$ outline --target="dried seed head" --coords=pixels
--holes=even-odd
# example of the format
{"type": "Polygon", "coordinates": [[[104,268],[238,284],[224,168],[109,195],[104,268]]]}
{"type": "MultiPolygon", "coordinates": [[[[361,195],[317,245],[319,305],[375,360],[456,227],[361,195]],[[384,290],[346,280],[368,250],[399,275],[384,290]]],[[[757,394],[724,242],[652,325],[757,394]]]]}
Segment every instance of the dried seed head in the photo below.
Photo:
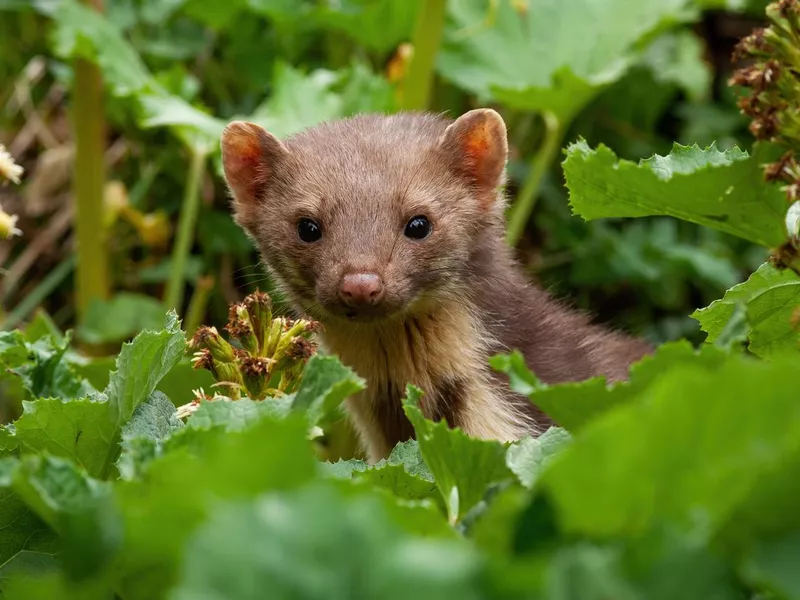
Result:
{"type": "Polygon", "coordinates": [[[264,357],[257,357],[249,356],[242,360],[241,371],[245,378],[250,377],[264,377],[269,375],[271,368],[275,361],[264,357]]]}
{"type": "Polygon", "coordinates": [[[219,333],[215,327],[200,326],[195,333],[189,345],[193,349],[208,349],[216,361],[223,362],[233,362],[235,359],[233,348],[219,333]]]}
{"type": "Polygon", "coordinates": [[[778,161],[768,164],[765,168],[765,177],[768,182],[772,182],[782,180],[793,181],[798,170],[798,165],[793,155],[793,151],[786,151],[778,161]]]}
{"type": "Polygon", "coordinates": [[[291,360],[306,361],[316,353],[316,347],[313,343],[306,339],[298,336],[292,339],[286,354],[291,360]]]}
{"type": "Polygon", "coordinates": [[[205,369],[211,371],[213,374],[213,358],[210,351],[205,348],[194,353],[191,363],[194,369],[205,369]]]}

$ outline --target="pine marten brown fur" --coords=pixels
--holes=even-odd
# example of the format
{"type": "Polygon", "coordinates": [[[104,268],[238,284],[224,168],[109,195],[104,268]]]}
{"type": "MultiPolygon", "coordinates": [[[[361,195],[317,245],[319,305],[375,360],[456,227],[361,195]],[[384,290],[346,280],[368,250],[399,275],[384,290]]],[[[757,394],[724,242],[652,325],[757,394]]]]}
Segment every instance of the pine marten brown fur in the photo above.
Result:
{"type": "Polygon", "coordinates": [[[367,390],[348,401],[348,408],[373,461],[386,456],[396,443],[414,436],[401,404],[408,382],[423,389],[422,410],[430,419],[443,419],[473,436],[507,441],[544,431],[552,422],[529,400],[510,391],[504,377],[489,369],[489,356],[518,348],[532,371],[545,383],[568,382],[604,374],[610,382],[627,378],[628,366],[651,351],[647,343],[592,324],[586,316],[565,306],[528,281],[504,240],[505,168],[508,152],[506,126],[497,111],[477,108],[454,120],[431,114],[362,115],[325,123],[280,141],[258,125],[239,121],[229,124],[222,137],[223,168],[232,194],[235,218],[258,247],[269,270],[297,310],[323,323],[322,344],[367,380],[367,390]]]}

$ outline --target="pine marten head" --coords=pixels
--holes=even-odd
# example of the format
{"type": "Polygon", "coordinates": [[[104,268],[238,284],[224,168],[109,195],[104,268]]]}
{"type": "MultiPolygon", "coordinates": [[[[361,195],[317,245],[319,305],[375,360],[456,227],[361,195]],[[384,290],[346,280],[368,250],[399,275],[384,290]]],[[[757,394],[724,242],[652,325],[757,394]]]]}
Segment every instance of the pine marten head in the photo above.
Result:
{"type": "Polygon", "coordinates": [[[225,175],[233,197],[235,219],[256,243],[268,267],[281,286],[302,309],[324,323],[333,319],[371,321],[412,313],[453,295],[469,294],[469,262],[478,238],[490,231],[502,236],[504,202],[500,187],[504,182],[507,147],[505,124],[499,114],[489,108],[468,112],[454,121],[428,114],[404,113],[391,116],[363,115],[326,123],[281,141],[256,124],[238,121],[228,125],[221,139],[225,175]]]}

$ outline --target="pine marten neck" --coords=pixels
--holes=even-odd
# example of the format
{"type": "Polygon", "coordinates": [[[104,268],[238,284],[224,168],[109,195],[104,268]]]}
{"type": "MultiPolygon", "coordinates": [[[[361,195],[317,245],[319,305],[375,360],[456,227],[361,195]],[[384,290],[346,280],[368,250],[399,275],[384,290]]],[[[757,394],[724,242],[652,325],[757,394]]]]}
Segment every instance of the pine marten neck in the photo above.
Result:
{"type": "Polygon", "coordinates": [[[323,344],[367,380],[367,390],[349,402],[349,409],[373,461],[385,456],[396,443],[414,435],[400,405],[407,383],[423,388],[423,412],[431,419],[442,419],[474,436],[507,441],[542,431],[551,422],[526,399],[513,394],[486,362],[493,353],[519,349],[530,367],[545,382],[575,381],[599,374],[615,380],[626,378],[628,366],[650,350],[643,342],[591,325],[584,315],[562,306],[527,280],[504,241],[505,167],[508,152],[505,123],[495,110],[473,110],[453,121],[429,114],[403,113],[391,116],[364,115],[323,124],[281,141],[253,123],[233,122],[226,128],[222,141],[224,171],[232,193],[235,218],[258,247],[273,277],[299,310],[324,323],[323,344]]]}

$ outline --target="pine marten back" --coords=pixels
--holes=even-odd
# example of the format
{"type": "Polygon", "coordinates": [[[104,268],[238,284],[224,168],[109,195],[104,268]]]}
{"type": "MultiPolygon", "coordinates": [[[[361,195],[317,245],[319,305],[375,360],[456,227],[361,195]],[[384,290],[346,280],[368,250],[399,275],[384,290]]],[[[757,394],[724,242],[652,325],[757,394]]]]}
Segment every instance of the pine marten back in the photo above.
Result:
{"type": "Polygon", "coordinates": [[[373,461],[385,456],[396,443],[414,436],[400,404],[408,382],[424,389],[422,409],[428,418],[443,419],[473,436],[507,441],[543,431],[551,421],[525,398],[511,392],[503,379],[487,366],[490,355],[518,348],[540,380],[550,383],[581,380],[598,374],[614,380],[626,379],[629,365],[650,351],[646,343],[590,324],[585,316],[562,305],[527,280],[504,241],[505,167],[508,152],[505,123],[496,111],[479,108],[453,121],[431,114],[363,115],[323,124],[281,141],[253,123],[232,122],[222,136],[223,168],[233,196],[235,219],[255,242],[275,280],[299,310],[324,324],[323,344],[367,380],[367,390],[349,401],[349,410],[373,461]]]}

